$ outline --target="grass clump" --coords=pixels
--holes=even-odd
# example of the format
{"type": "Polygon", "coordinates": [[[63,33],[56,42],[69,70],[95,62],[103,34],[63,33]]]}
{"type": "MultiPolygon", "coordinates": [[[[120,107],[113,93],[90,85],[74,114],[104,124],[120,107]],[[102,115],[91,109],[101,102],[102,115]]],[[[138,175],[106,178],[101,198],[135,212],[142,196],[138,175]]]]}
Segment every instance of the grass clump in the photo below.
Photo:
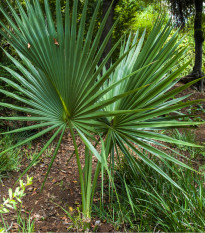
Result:
{"type": "MultiPolygon", "coordinates": [[[[20,167],[21,157],[20,148],[16,148],[16,149],[11,150],[0,157],[0,178],[7,176],[9,172],[16,170],[18,170],[20,167]]],[[[10,147],[14,145],[14,138],[10,135],[5,135],[0,138],[0,151],[3,151],[10,147]]]]}
{"type": "Polygon", "coordinates": [[[165,232],[204,232],[205,228],[205,211],[204,213],[205,203],[204,176],[193,171],[188,170],[172,163],[167,164],[166,166],[160,162],[155,158],[151,158],[158,164],[160,168],[168,174],[182,189],[181,191],[168,181],[157,172],[152,169],[147,165],[142,163],[139,159],[134,159],[135,167],[133,166],[133,162],[129,164],[126,160],[117,171],[115,181],[120,201],[113,204],[111,203],[100,208],[95,206],[95,210],[101,215],[102,219],[111,223],[115,226],[116,230],[144,232],[144,231],[165,232]]]}

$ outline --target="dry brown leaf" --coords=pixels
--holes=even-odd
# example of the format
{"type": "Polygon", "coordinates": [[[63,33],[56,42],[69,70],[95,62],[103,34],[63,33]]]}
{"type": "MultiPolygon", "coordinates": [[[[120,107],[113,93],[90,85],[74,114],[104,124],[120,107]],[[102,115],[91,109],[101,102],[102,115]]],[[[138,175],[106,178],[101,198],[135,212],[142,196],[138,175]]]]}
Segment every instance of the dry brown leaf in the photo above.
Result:
{"type": "Polygon", "coordinates": [[[58,46],[59,46],[59,42],[54,38],[54,44],[58,46]]]}

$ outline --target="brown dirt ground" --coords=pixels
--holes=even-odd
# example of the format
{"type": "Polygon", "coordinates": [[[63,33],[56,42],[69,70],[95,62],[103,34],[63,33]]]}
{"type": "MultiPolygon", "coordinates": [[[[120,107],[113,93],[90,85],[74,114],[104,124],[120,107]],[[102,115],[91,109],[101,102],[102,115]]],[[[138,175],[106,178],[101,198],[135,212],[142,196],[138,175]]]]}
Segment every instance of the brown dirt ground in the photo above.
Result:
{"type": "MultiPolygon", "coordinates": [[[[69,133],[63,139],[63,143],[51,170],[43,191],[40,193],[40,188],[50,162],[49,154],[43,156],[40,162],[30,169],[28,175],[34,177],[32,185],[27,188],[26,195],[23,199],[23,205],[22,210],[27,216],[30,211],[33,219],[35,219],[35,232],[68,232],[68,228],[71,223],[71,221],[62,209],[55,204],[61,206],[67,210],[71,207],[76,210],[80,203],[81,198],[80,193],[80,188],[78,180],[78,173],[75,160],[75,156],[74,155],[68,164],[68,158],[72,155],[74,148],[69,133]]],[[[24,155],[22,161],[22,166],[18,172],[14,172],[9,175],[9,178],[4,178],[0,184],[0,203],[2,198],[7,196],[9,187],[14,188],[16,180],[30,162],[28,154],[30,155],[34,154],[36,150],[40,150],[46,141],[47,137],[43,137],[40,141],[34,141],[31,148],[23,147],[24,155]]],[[[194,129],[198,143],[202,144],[205,143],[205,124],[194,129]]],[[[205,93],[200,93],[190,88],[180,94],[179,96],[183,96],[188,94],[193,93],[189,100],[201,99],[205,99],[205,93]]],[[[16,232],[15,216],[12,212],[4,216],[9,223],[13,222],[13,227],[10,232],[16,232]]],[[[98,232],[113,232],[113,226],[105,222],[98,228],[98,232]]],[[[202,119],[205,120],[205,113],[198,110],[198,105],[195,105],[195,114],[202,119]]],[[[204,159],[200,157],[195,162],[200,164],[204,164],[204,159]]],[[[83,148],[81,145],[80,156],[83,162],[84,155],[83,152],[83,148]]],[[[205,110],[205,101],[201,101],[201,105],[205,110]]],[[[101,219],[93,219],[92,225],[94,228],[94,222],[101,219]]],[[[182,112],[188,112],[189,108],[185,108],[182,112]]],[[[77,229],[72,228],[71,231],[77,232],[77,229]]],[[[92,163],[96,164],[96,160],[94,158],[92,163]]],[[[183,85],[179,83],[178,85],[183,85]]]]}

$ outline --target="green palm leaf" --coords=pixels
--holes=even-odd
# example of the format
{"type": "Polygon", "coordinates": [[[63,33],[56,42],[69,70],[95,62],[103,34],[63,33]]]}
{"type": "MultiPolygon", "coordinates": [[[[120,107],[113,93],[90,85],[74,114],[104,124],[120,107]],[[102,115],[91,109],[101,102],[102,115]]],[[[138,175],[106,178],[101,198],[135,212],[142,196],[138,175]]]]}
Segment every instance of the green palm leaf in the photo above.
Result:
{"type": "MultiPolygon", "coordinates": [[[[142,111],[126,115],[121,115],[106,117],[107,133],[113,135],[110,139],[110,143],[116,150],[120,149],[124,154],[127,157],[124,145],[125,144],[134,151],[144,162],[148,164],[176,186],[169,176],[163,173],[157,165],[155,165],[138,150],[135,148],[139,147],[160,158],[164,163],[168,160],[190,169],[191,168],[179,161],[173,156],[168,155],[162,150],[158,149],[159,145],[158,141],[175,144],[186,144],[186,143],[169,137],[162,133],[162,129],[190,127],[190,125],[197,125],[202,123],[189,121],[188,122],[182,121],[183,114],[176,112],[182,108],[201,101],[201,100],[182,102],[187,96],[178,98],[174,98],[178,93],[193,84],[193,82],[177,88],[173,89],[173,87],[176,83],[180,74],[189,63],[179,67],[177,65],[183,58],[186,50],[177,50],[177,33],[174,34],[168,42],[167,39],[170,35],[172,28],[168,23],[162,31],[162,21],[159,20],[155,25],[153,30],[144,45],[142,47],[143,36],[119,65],[112,74],[104,89],[126,76],[131,74],[137,70],[141,70],[130,78],[121,82],[104,95],[103,99],[109,99],[119,95],[121,93],[127,92],[136,88],[141,88],[135,92],[103,108],[108,111],[116,111],[132,109],[142,109],[142,111]],[[175,116],[166,115],[175,111],[175,116]],[[146,88],[141,89],[142,85],[146,85],[149,84],[146,88]],[[158,145],[156,148],[150,145],[150,143],[158,145]]],[[[121,54],[125,53],[131,43],[130,34],[128,40],[121,46],[121,54]]],[[[198,145],[187,143],[188,146],[198,146],[198,145]]],[[[138,38],[137,34],[132,43],[138,38]]]]}

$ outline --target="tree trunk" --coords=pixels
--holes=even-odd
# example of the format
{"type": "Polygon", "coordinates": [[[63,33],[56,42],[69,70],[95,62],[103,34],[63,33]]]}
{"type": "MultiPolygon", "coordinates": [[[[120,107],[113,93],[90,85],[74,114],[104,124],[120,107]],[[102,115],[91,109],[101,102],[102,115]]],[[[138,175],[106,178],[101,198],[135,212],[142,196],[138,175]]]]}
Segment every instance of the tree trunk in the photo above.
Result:
{"type": "MultiPolygon", "coordinates": [[[[3,54],[3,50],[1,48],[0,50],[0,64],[2,62],[3,54]]],[[[1,46],[2,38],[1,33],[0,35],[0,44],[1,46]]],[[[0,69],[2,69],[1,67],[0,69]]]]}
{"type": "MultiPolygon", "coordinates": [[[[103,42],[111,28],[112,28],[114,21],[114,11],[115,7],[117,4],[119,0],[115,0],[113,3],[111,10],[106,23],[104,29],[102,33],[101,39],[101,43],[103,42]]],[[[104,17],[108,10],[112,2],[112,0],[103,0],[102,11],[102,17],[104,17]]],[[[107,55],[111,49],[112,47],[112,38],[110,38],[108,42],[106,47],[105,48],[101,58],[100,63],[102,62],[102,61],[107,55]]],[[[109,60],[106,65],[107,69],[110,65],[111,61],[109,60]]]]}
{"type": "MultiPolygon", "coordinates": [[[[0,7],[4,9],[6,12],[8,9],[8,5],[5,0],[0,0],[0,7]]],[[[3,58],[4,54],[2,49],[0,47],[0,64],[3,60],[3,58]]],[[[0,21],[3,21],[5,17],[4,16],[2,12],[0,10],[0,21]]],[[[0,46],[2,46],[2,41],[3,37],[1,33],[0,34],[0,46]]],[[[2,29],[1,26],[0,29],[2,29]]]]}
{"type": "MultiPolygon", "coordinates": [[[[204,38],[202,28],[202,22],[203,4],[203,0],[196,0],[194,1],[195,5],[195,11],[194,30],[195,48],[195,62],[192,74],[195,80],[196,79],[202,77],[203,77],[202,66],[202,61],[203,47],[202,49],[204,38]]],[[[199,86],[200,91],[203,91],[203,81],[202,81],[198,83],[198,88],[199,86]]]]}

